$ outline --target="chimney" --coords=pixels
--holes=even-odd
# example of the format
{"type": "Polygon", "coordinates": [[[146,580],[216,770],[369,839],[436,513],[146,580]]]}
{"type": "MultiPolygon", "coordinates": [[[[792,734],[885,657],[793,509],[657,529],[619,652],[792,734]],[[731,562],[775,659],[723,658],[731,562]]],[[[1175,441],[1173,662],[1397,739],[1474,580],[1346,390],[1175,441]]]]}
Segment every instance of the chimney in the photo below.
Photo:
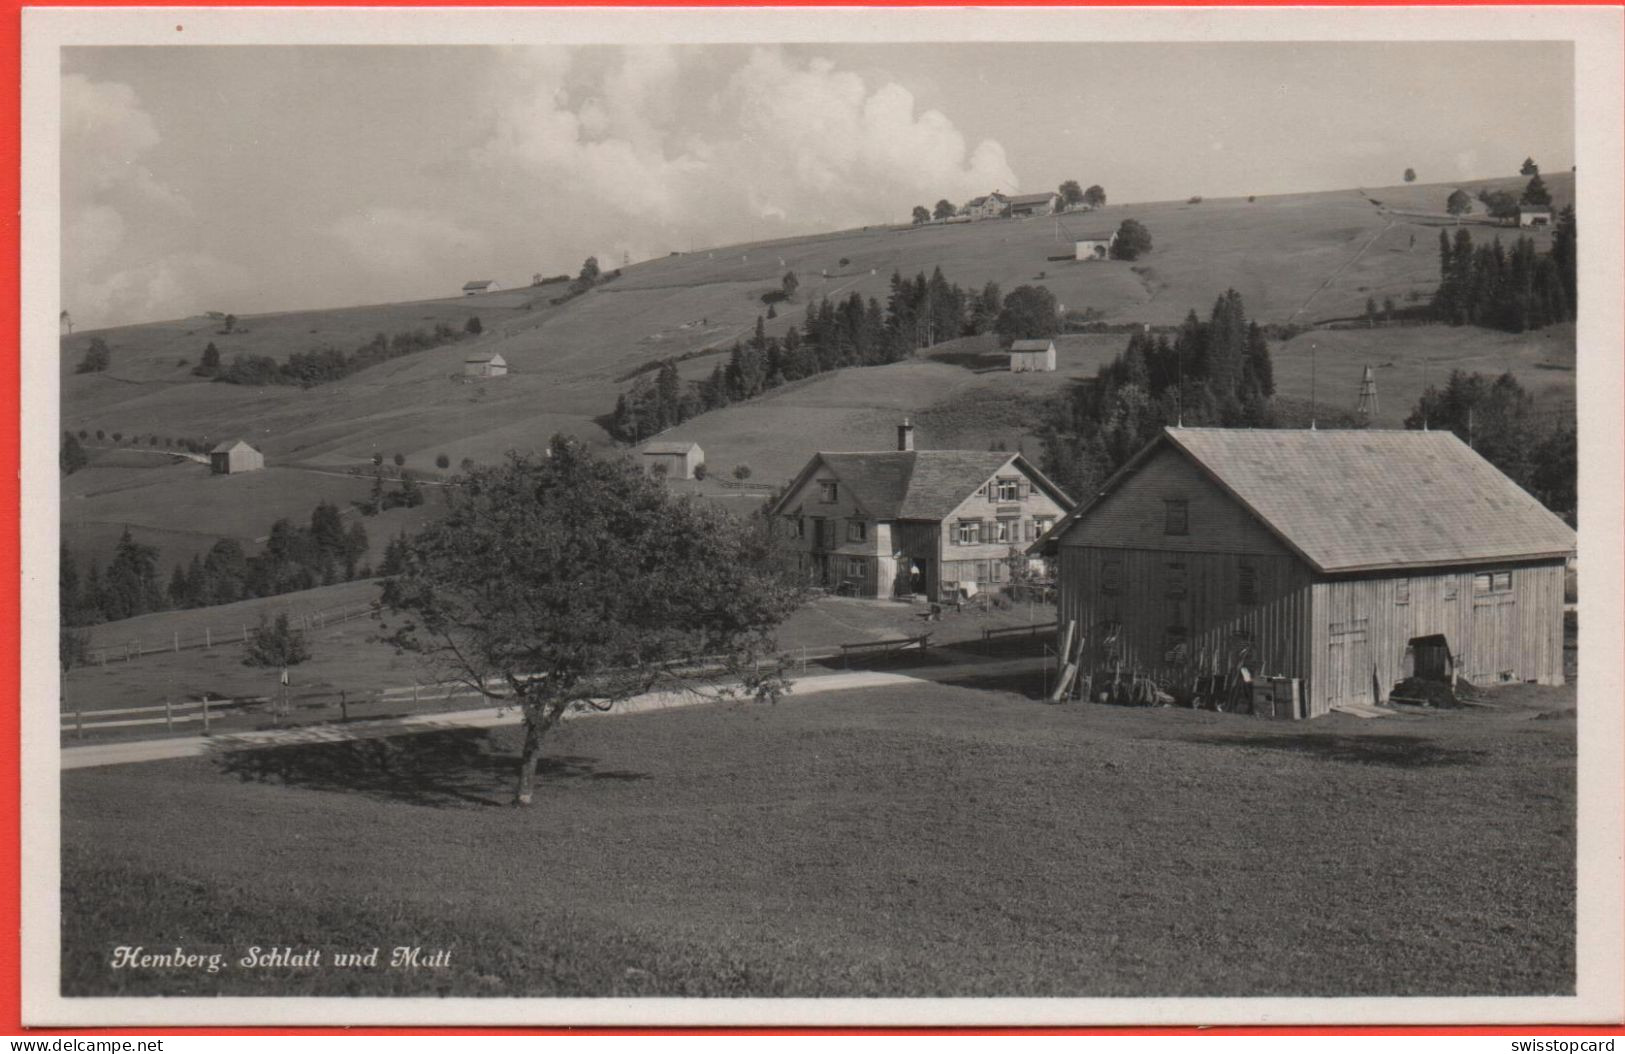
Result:
{"type": "Polygon", "coordinates": [[[913,451],[914,447],[913,433],[915,429],[906,416],[904,420],[897,428],[897,450],[901,452],[913,451]]]}

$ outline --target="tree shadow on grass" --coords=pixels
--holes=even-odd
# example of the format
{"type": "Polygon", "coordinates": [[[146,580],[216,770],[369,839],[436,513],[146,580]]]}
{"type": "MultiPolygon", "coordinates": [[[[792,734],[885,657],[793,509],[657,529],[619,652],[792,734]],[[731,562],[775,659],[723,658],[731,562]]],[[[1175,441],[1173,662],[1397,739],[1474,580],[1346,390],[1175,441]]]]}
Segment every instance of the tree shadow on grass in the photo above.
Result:
{"type": "MultiPolygon", "coordinates": [[[[242,780],[328,791],[354,792],[378,799],[432,807],[508,805],[512,799],[518,756],[493,743],[486,730],[468,729],[449,732],[232,751],[218,755],[219,770],[242,780]]],[[[539,781],[570,779],[634,781],[650,778],[641,772],[597,770],[594,757],[544,755],[538,774],[539,781]]]]}
{"type": "Polygon", "coordinates": [[[1286,751],[1334,762],[1404,768],[1478,765],[1488,756],[1488,752],[1443,746],[1432,740],[1416,737],[1392,735],[1328,735],[1304,733],[1270,735],[1228,736],[1210,741],[1216,745],[1286,751]]]}

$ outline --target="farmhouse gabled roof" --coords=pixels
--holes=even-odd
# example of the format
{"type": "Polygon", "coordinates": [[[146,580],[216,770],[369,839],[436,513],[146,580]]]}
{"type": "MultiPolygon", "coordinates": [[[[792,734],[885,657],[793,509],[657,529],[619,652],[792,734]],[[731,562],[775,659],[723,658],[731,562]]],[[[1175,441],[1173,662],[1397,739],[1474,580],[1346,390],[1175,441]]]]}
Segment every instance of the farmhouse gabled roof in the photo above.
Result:
{"type": "Polygon", "coordinates": [[[1568,525],[1449,431],[1170,428],[1135,456],[1098,493],[1039,541],[1040,546],[1072,529],[1087,529],[1088,513],[1164,446],[1180,452],[1317,571],[1335,573],[1569,556],[1575,551],[1575,533],[1568,525]]]}
{"type": "Polygon", "coordinates": [[[1054,345],[1053,339],[1024,339],[1015,341],[1011,345],[1010,350],[1016,352],[1046,352],[1054,345]]]}
{"type": "Polygon", "coordinates": [[[1011,196],[1006,200],[1012,205],[1036,204],[1043,203],[1053,200],[1057,195],[1053,192],[1011,196]]]}
{"type": "Polygon", "coordinates": [[[685,455],[692,451],[700,449],[697,443],[677,441],[657,441],[645,445],[642,449],[642,453],[647,454],[674,455],[685,455]]]}
{"type": "Polygon", "coordinates": [[[239,448],[244,448],[257,451],[253,446],[240,438],[224,441],[212,448],[209,453],[228,453],[239,448]]]}
{"type": "Polygon", "coordinates": [[[484,289],[494,284],[494,280],[472,280],[465,283],[463,287],[463,291],[478,290],[484,289]]]}
{"type": "Polygon", "coordinates": [[[862,511],[879,520],[941,520],[996,474],[1012,463],[1063,506],[1069,507],[1072,500],[1018,453],[951,450],[917,450],[866,452],[819,452],[805,467],[772,510],[776,515],[820,466],[837,479],[862,511]]]}

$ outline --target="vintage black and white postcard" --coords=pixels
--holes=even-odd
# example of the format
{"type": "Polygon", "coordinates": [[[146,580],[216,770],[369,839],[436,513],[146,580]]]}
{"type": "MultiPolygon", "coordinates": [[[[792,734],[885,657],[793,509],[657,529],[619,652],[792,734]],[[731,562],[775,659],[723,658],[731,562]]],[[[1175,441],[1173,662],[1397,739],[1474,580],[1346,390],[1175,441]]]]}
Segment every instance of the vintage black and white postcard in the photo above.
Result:
{"type": "Polygon", "coordinates": [[[24,12],[25,1022],[33,1024],[917,1024],[1583,1022],[1621,1017],[1621,93],[1618,8],[1449,10],[42,10],[24,12]]]}

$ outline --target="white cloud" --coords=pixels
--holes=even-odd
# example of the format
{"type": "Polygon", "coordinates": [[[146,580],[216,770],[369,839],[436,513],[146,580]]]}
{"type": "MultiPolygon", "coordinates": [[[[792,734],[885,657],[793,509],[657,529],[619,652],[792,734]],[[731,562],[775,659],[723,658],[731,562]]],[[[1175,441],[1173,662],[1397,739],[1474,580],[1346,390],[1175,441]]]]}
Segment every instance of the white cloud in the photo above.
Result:
{"type": "Polygon", "coordinates": [[[914,95],[897,83],[870,84],[824,59],[798,60],[777,48],[754,48],[732,72],[717,76],[710,51],[658,48],[627,48],[605,72],[574,68],[561,52],[511,53],[496,90],[500,103],[492,132],[474,157],[479,170],[494,186],[517,185],[534,191],[532,207],[517,210],[529,229],[586,250],[617,238],[663,253],[692,232],[714,242],[770,233],[750,226],[762,220],[780,233],[879,222],[904,214],[912,204],[1018,188],[1018,180],[998,142],[986,139],[972,147],[947,114],[918,108],[914,95]]]}
{"type": "Polygon", "coordinates": [[[134,266],[93,269],[73,281],[74,300],[66,301],[79,325],[98,325],[106,321],[145,320],[191,316],[207,310],[219,309],[251,281],[245,268],[205,252],[176,252],[134,266]]]}
{"type": "Polygon", "coordinates": [[[480,264],[489,253],[489,239],[482,234],[465,229],[450,219],[426,211],[381,207],[342,217],[332,226],[332,234],[364,265],[391,273],[439,271],[448,265],[454,267],[480,264]]]}

